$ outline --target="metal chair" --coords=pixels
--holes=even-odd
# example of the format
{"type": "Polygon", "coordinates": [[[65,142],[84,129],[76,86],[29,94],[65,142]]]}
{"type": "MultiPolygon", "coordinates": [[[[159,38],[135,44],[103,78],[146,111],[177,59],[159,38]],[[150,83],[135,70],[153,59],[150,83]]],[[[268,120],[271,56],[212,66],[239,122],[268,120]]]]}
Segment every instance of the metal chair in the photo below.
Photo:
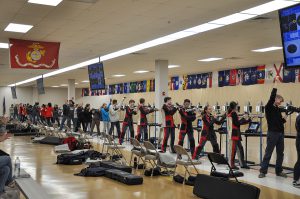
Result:
{"type": "MultiPolygon", "coordinates": [[[[197,160],[192,160],[192,159],[189,154],[183,147],[179,145],[175,145],[174,148],[175,151],[177,155],[176,164],[176,166],[174,170],[174,174],[173,174],[175,177],[177,165],[180,165],[184,167],[185,169],[184,179],[186,179],[186,173],[188,173],[190,177],[191,175],[191,174],[188,170],[189,165],[190,166],[194,166],[193,167],[197,174],[199,174],[198,170],[197,170],[195,165],[197,165],[201,164],[201,162],[197,160]]],[[[184,182],[185,184],[185,181],[184,182]]]]}
{"type": "Polygon", "coordinates": [[[126,148],[124,147],[126,146],[119,145],[115,142],[113,137],[109,135],[105,135],[107,136],[107,138],[109,145],[107,145],[107,153],[108,153],[110,149],[111,153],[111,158],[114,155],[116,155],[124,159],[126,165],[127,163],[126,158],[124,156],[121,150],[122,149],[126,148]]]}
{"type": "Polygon", "coordinates": [[[148,162],[149,162],[152,168],[152,171],[151,176],[153,176],[154,170],[157,166],[157,162],[159,158],[159,153],[156,149],[156,148],[152,143],[148,141],[144,141],[144,146],[146,150],[146,155],[144,156],[146,164],[148,162]]]}
{"type": "Polygon", "coordinates": [[[130,142],[133,146],[133,149],[131,150],[131,154],[129,166],[131,166],[132,160],[132,159],[134,155],[138,157],[137,166],[136,164],[136,169],[138,169],[139,163],[141,159],[144,165],[143,169],[145,169],[145,163],[144,156],[146,155],[146,151],[137,139],[133,138],[130,138],[130,142]]]}
{"type": "Polygon", "coordinates": [[[243,177],[244,175],[242,172],[238,171],[233,171],[228,162],[223,155],[222,155],[218,153],[214,153],[210,152],[206,154],[208,154],[208,158],[211,163],[212,167],[211,166],[211,171],[210,175],[212,176],[225,178],[229,179],[230,178],[235,178],[236,182],[239,182],[237,178],[239,177],[243,177]],[[216,167],[215,167],[214,163],[218,164],[219,165],[225,165],[227,168],[228,166],[228,172],[223,172],[217,171],[216,167]]]}

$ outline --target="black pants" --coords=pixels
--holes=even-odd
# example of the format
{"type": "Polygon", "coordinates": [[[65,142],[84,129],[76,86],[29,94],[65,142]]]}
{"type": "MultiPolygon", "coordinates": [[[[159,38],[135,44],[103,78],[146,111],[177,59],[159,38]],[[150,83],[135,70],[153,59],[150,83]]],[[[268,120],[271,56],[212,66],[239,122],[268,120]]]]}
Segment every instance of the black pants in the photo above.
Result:
{"type": "Polygon", "coordinates": [[[121,134],[119,138],[119,144],[122,144],[127,130],[128,128],[130,132],[130,137],[133,138],[134,138],[134,131],[133,122],[123,123],[125,122],[123,122],[121,134]]]}
{"type": "Polygon", "coordinates": [[[263,161],[261,164],[260,172],[265,174],[268,172],[268,168],[269,164],[274,148],[276,147],[276,154],[277,156],[275,170],[277,175],[283,171],[282,166],[284,155],[284,134],[279,132],[268,132],[267,135],[267,145],[264,156],[263,161]]]}
{"type": "Polygon", "coordinates": [[[194,154],[195,146],[195,141],[193,133],[193,129],[187,129],[186,132],[182,131],[181,130],[179,134],[179,138],[178,145],[179,145],[183,146],[185,137],[187,134],[188,136],[190,147],[191,152],[192,156],[194,154]]]}
{"type": "Polygon", "coordinates": [[[147,125],[139,125],[137,131],[136,139],[139,141],[140,141],[142,135],[143,135],[143,139],[144,141],[148,141],[148,130],[147,125]]]}
{"type": "Polygon", "coordinates": [[[199,158],[200,154],[202,151],[207,141],[211,141],[210,142],[212,146],[214,154],[215,153],[220,153],[219,146],[217,140],[217,138],[215,132],[209,132],[209,135],[204,136],[206,135],[201,136],[199,143],[199,144],[196,148],[194,153],[192,153],[193,155],[193,159],[195,159],[199,158]]]}
{"type": "Polygon", "coordinates": [[[52,118],[50,117],[46,117],[47,124],[48,126],[52,126],[52,118]]]}
{"type": "Polygon", "coordinates": [[[174,147],[175,135],[175,127],[165,127],[164,130],[164,136],[162,146],[161,148],[165,153],[169,137],[170,135],[171,137],[170,144],[171,152],[174,153],[175,153],[174,147]]]}
{"type": "Polygon", "coordinates": [[[235,166],[235,157],[237,153],[238,157],[239,163],[241,167],[247,166],[247,165],[244,158],[244,149],[242,145],[242,141],[240,140],[230,140],[231,149],[231,153],[229,154],[230,158],[229,157],[230,161],[230,166],[233,167],[235,166]]]}
{"type": "Polygon", "coordinates": [[[58,126],[60,126],[60,122],[59,117],[53,117],[53,123],[57,122],[58,126]]]}
{"type": "Polygon", "coordinates": [[[109,135],[112,135],[114,128],[115,127],[116,127],[118,136],[119,138],[121,133],[120,130],[120,122],[118,121],[116,122],[111,122],[110,131],[109,130],[109,135]]]}
{"type": "Polygon", "coordinates": [[[298,135],[296,141],[297,157],[297,161],[294,167],[294,180],[296,181],[300,180],[300,135],[298,135]]]}

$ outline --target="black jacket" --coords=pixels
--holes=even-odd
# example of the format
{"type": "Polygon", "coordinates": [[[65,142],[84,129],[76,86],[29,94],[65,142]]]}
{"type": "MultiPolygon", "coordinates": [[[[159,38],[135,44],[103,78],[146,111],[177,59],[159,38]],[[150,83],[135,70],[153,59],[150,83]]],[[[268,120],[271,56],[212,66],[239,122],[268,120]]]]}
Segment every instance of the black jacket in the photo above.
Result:
{"type": "Polygon", "coordinates": [[[265,107],[266,117],[268,125],[268,131],[271,132],[275,132],[284,133],[284,124],[286,121],[282,116],[281,112],[285,112],[285,110],[279,107],[274,105],[277,92],[277,88],[273,88],[270,98],[268,102],[265,107]]]}

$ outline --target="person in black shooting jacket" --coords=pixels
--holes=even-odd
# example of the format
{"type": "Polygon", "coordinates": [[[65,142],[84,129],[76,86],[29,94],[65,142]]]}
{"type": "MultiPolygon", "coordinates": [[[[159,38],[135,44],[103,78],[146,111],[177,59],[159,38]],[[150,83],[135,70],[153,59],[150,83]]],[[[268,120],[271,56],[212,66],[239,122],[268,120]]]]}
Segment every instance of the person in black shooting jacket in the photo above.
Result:
{"type": "Polygon", "coordinates": [[[65,122],[70,120],[69,117],[70,108],[69,105],[69,100],[67,100],[65,104],[63,106],[63,115],[60,127],[60,130],[62,130],[64,126],[65,122]]]}
{"type": "Polygon", "coordinates": [[[202,151],[207,141],[210,141],[213,149],[213,152],[218,153],[220,153],[218,141],[217,143],[217,137],[214,128],[214,124],[221,125],[225,119],[225,116],[219,119],[218,118],[216,115],[212,115],[213,108],[210,106],[208,105],[204,107],[204,110],[202,116],[203,126],[200,139],[199,144],[194,153],[193,154],[193,159],[199,159],[200,154],[202,151]]]}
{"type": "Polygon", "coordinates": [[[175,135],[175,127],[173,115],[177,112],[178,109],[172,104],[172,100],[171,97],[165,97],[164,100],[164,104],[162,108],[162,120],[163,118],[162,126],[164,129],[164,136],[162,145],[161,150],[161,152],[166,152],[167,143],[168,143],[169,136],[171,136],[170,146],[172,154],[173,153],[175,153],[174,147],[175,135]]]}
{"type": "Polygon", "coordinates": [[[188,135],[188,137],[190,145],[191,154],[193,154],[195,149],[195,141],[193,133],[193,120],[194,122],[196,118],[196,114],[195,111],[190,108],[190,103],[191,103],[189,99],[185,99],[183,105],[184,106],[179,109],[179,111],[181,119],[181,123],[180,128],[178,145],[183,146],[184,142],[185,136],[188,135]]]}
{"type": "Polygon", "coordinates": [[[132,116],[137,114],[137,108],[135,106],[135,101],[131,99],[129,102],[129,105],[125,107],[125,117],[122,126],[122,130],[119,139],[119,144],[122,144],[124,139],[125,134],[128,128],[129,128],[130,132],[130,137],[133,138],[134,138],[134,133],[133,120],[132,116]]]}
{"type": "Polygon", "coordinates": [[[281,171],[283,171],[282,165],[284,156],[284,124],[288,115],[282,116],[282,112],[286,112],[287,111],[279,106],[284,102],[283,96],[277,94],[277,83],[280,81],[278,75],[275,79],[275,83],[268,102],[265,107],[266,118],[268,126],[267,139],[267,144],[264,157],[261,166],[260,171],[259,178],[264,178],[267,174],[269,163],[274,149],[276,146],[276,154],[277,156],[275,170],[277,176],[285,177],[286,179],[287,175],[281,171]]]}

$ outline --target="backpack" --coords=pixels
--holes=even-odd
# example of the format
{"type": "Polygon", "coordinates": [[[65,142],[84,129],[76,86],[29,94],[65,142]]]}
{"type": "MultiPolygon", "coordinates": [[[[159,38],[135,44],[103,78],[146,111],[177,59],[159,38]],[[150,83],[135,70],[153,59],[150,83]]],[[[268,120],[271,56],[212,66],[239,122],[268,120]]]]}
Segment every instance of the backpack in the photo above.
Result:
{"type": "Polygon", "coordinates": [[[68,144],[69,149],[72,151],[77,149],[77,146],[78,142],[75,137],[71,136],[71,137],[66,138],[63,140],[63,144],[68,144]]]}
{"type": "Polygon", "coordinates": [[[72,165],[79,165],[83,163],[86,159],[86,157],[84,152],[81,152],[77,154],[62,154],[57,156],[57,163],[55,164],[72,165]]]}

